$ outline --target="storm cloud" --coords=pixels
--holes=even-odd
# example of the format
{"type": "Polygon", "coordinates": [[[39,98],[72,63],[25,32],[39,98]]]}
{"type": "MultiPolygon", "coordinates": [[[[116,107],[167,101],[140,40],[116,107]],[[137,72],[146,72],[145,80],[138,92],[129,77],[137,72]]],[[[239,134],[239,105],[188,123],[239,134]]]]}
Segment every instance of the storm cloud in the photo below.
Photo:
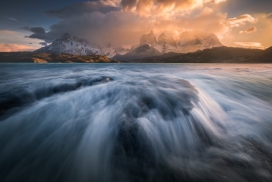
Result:
{"type": "Polygon", "coordinates": [[[64,7],[59,9],[51,10],[44,12],[45,14],[52,17],[56,17],[60,19],[69,18],[69,17],[78,16],[84,15],[84,14],[93,12],[97,11],[103,13],[107,13],[111,11],[117,11],[121,9],[121,8],[116,5],[118,5],[116,2],[112,1],[107,1],[102,0],[98,1],[90,1],[78,3],[70,6],[64,7]]]}
{"type": "MultiPolygon", "coordinates": [[[[116,46],[131,46],[139,43],[141,35],[147,33],[151,30],[157,35],[164,33],[177,39],[181,33],[187,31],[195,31],[211,33],[215,33],[225,45],[231,46],[236,45],[237,39],[243,40],[243,42],[251,42],[250,37],[243,36],[238,32],[245,31],[249,27],[264,26],[261,22],[271,22],[266,20],[271,15],[267,14],[252,14],[248,13],[240,14],[236,16],[230,17],[230,13],[222,11],[228,5],[235,2],[232,0],[99,0],[97,1],[89,1],[78,3],[57,9],[49,10],[45,12],[46,16],[57,18],[57,22],[50,26],[47,31],[44,27],[24,27],[24,30],[29,30],[32,34],[27,37],[32,38],[39,39],[46,43],[49,43],[66,33],[80,37],[101,45],[111,43],[116,46]]],[[[268,1],[262,1],[267,5],[268,1]]],[[[253,0],[248,2],[254,4],[253,0]]]]}
{"type": "Polygon", "coordinates": [[[59,9],[47,11],[46,15],[55,17],[59,19],[59,21],[51,26],[48,31],[41,27],[24,27],[24,29],[33,33],[29,37],[43,40],[45,42],[51,42],[65,33],[78,36],[100,44],[107,44],[109,41],[115,45],[126,45],[130,46],[138,43],[141,35],[152,30],[157,34],[164,32],[171,36],[177,36],[175,32],[181,32],[190,30],[205,31],[219,34],[227,30],[226,14],[214,11],[210,8],[207,7],[196,11],[194,16],[190,16],[189,11],[193,11],[194,8],[203,6],[205,3],[204,1],[186,0],[179,1],[173,0],[168,1],[162,0],[151,1],[143,0],[136,1],[132,0],[124,0],[120,1],[116,0],[112,0],[104,1],[100,0],[101,1],[79,3],[59,9]],[[176,13],[167,12],[170,11],[179,11],[176,13]],[[183,14],[184,10],[188,13],[183,14]]]}
{"type": "Polygon", "coordinates": [[[271,13],[272,1],[270,0],[227,0],[227,3],[222,4],[222,11],[227,12],[230,14],[228,15],[237,16],[241,14],[260,14],[258,13],[266,14],[271,13]]]}
{"type": "Polygon", "coordinates": [[[26,30],[32,32],[32,34],[28,36],[26,36],[24,37],[38,39],[49,41],[51,41],[47,33],[46,34],[46,30],[42,27],[32,27],[24,26],[26,27],[22,27],[21,29],[26,30]]]}

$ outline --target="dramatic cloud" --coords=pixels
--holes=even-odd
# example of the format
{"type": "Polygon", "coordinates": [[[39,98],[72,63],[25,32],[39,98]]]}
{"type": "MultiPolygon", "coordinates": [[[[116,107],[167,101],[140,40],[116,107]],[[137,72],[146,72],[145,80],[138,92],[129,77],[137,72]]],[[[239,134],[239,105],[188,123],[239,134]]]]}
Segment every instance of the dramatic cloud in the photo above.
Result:
{"type": "Polygon", "coordinates": [[[241,25],[245,24],[247,22],[253,22],[255,21],[255,17],[254,19],[251,15],[247,14],[246,14],[239,16],[240,17],[231,18],[228,20],[232,28],[233,27],[239,27],[241,25]]]}
{"type": "Polygon", "coordinates": [[[105,1],[106,0],[102,0],[98,1],[90,1],[78,3],[70,6],[64,7],[60,9],[46,11],[45,14],[52,17],[56,17],[61,19],[69,17],[78,16],[82,15],[86,13],[89,13],[97,11],[102,13],[106,13],[112,11],[116,11],[122,9],[117,5],[119,4],[118,1],[109,0],[105,1]]]}
{"type": "Polygon", "coordinates": [[[196,8],[200,8],[202,7],[206,4],[217,4],[225,1],[227,0],[121,0],[121,4],[124,10],[136,12],[144,16],[154,16],[165,15],[165,13],[168,13],[174,15],[181,13],[187,12],[187,13],[196,8]]]}
{"type": "Polygon", "coordinates": [[[122,6],[124,10],[131,10],[136,6],[137,2],[137,0],[122,0],[121,3],[122,6]]]}
{"type": "Polygon", "coordinates": [[[55,39],[51,36],[49,35],[51,34],[47,34],[46,30],[42,27],[30,27],[26,26],[21,29],[26,30],[32,32],[32,34],[28,36],[26,36],[24,37],[38,39],[49,41],[49,42],[54,40],[55,39]]]}
{"type": "Polygon", "coordinates": [[[36,38],[48,43],[61,36],[65,33],[78,36],[100,44],[106,44],[110,42],[118,46],[123,45],[130,46],[138,43],[141,35],[150,31],[153,30],[157,35],[164,32],[169,36],[174,36],[178,37],[177,32],[190,31],[200,31],[212,33],[219,35],[223,34],[229,30],[229,26],[227,20],[227,14],[218,12],[208,7],[209,4],[217,4],[222,1],[183,0],[179,1],[175,0],[148,0],[140,0],[136,1],[130,0],[115,1],[111,0],[106,2],[102,1],[86,2],[86,6],[84,10],[84,3],[75,4],[74,6],[65,7],[59,10],[49,11],[47,13],[51,12],[50,16],[54,16],[60,18],[60,21],[50,27],[49,31],[47,33],[43,27],[24,27],[24,29],[33,33],[28,38],[36,38]],[[95,6],[102,6],[103,3],[103,7],[112,7],[117,8],[108,12],[94,11],[93,10],[98,8],[95,6]],[[207,3],[207,7],[193,10],[191,10],[197,7],[201,7],[207,3]],[[189,12],[189,10],[195,13],[192,16],[189,12]],[[118,5],[123,8],[118,10],[118,5]],[[85,13],[80,14],[81,11],[85,13]]]}
{"type": "Polygon", "coordinates": [[[36,34],[46,34],[46,32],[44,28],[40,27],[30,27],[26,26],[22,28],[22,29],[30,31],[36,34]]]}
{"type": "Polygon", "coordinates": [[[222,4],[221,12],[222,11],[227,12],[230,14],[238,15],[237,14],[237,13],[242,14],[261,14],[259,13],[266,14],[271,13],[272,1],[270,0],[227,0],[227,3],[222,4]]]}
{"type": "Polygon", "coordinates": [[[213,3],[217,4],[222,2],[226,2],[228,0],[212,0],[213,3]]]}
{"type": "Polygon", "coordinates": [[[251,27],[244,31],[246,33],[252,33],[257,31],[257,28],[253,26],[254,27],[251,27]]]}
{"type": "Polygon", "coordinates": [[[49,44],[46,42],[40,42],[39,44],[43,46],[47,46],[49,44]]]}
{"type": "Polygon", "coordinates": [[[263,47],[262,44],[258,42],[235,42],[235,44],[245,47],[250,47],[255,48],[264,49],[264,45],[263,47]]]}
{"type": "Polygon", "coordinates": [[[56,24],[52,25],[49,32],[47,33],[48,37],[56,35],[56,38],[61,36],[66,32],[70,34],[85,38],[92,42],[96,42],[100,44],[107,44],[109,41],[117,45],[127,44],[131,45],[137,43],[141,34],[152,29],[152,25],[148,19],[139,17],[139,16],[133,13],[129,12],[113,11],[105,14],[98,12],[94,12],[86,14],[83,16],[68,18],[64,19],[56,24]],[[77,26],[70,26],[75,25],[77,26]]]}
{"type": "Polygon", "coordinates": [[[246,41],[261,42],[264,47],[270,47],[272,44],[271,34],[272,26],[272,19],[267,17],[267,15],[265,14],[258,14],[257,16],[256,14],[256,19],[258,19],[258,21],[254,24],[256,28],[257,27],[258,27],[258,31],[256,33],[248,35],[244,34],[247,38],[246,41]]]}
{"type": "MultiPolygon", "coordinates": [[[[36,49],[40,47],[41,46],[39,44],[40,40],[36,40],[31,38],[24,38],[25,34],[24,32],[20,32],[7,30],[0,30],[0,44],[4,45],[8,44],[9,45],[25,45],[29,46],[29,43],[31,43],[31,47],[34,47],[36,49]]],[[[4,51],[2,50],[0,49],[0,51],[4,51]]],[[[6,48],[8,47],[6,46],[5,46],[6,48]]],[[[3,46],[2,47],[3,49],[3,46]]]]}
{"type": "Polygon", "coordinates": [[[35,50],[35,48],[31,46],[24,45],[12,44],[0,44],[0,52],[11,52],[26,51],[31,51],[35,50]]]}
{"type": "Polygon", "coordinates": [[[257,28],[253,26],[249,28],[244,31],[240,31],[239,33],[241,34],[245,33],[249,34],[257,31],[257,28]]]}
{"type": "Polygon", "coordinates": [[[216,34],[223,44],[230,46],[237,46],[236,42],[253,42],[258,41],[267,46],[272,43],[260,33],[267,32],[272,20],[270,13],[262,14],[253,14],[247,13],[233,17],[226,12],[222,12],[221,8],[227,4],[237,2],[232,0],[98,0],[96,1],[90,1],[79,3],[58,9],[47,11],[45,14],[52,17],[58,18],[58,22],[50,26],[47,30],[42,27],[24,27],[24,29],[32,33],[26,37],[42,40],[39,45],[46,45],[66,33],[80,37],[103,46],[110,42],[115,46],[124,46],[129,47],[138,43],[141,35],[150,32],[152,29],[156,36],[162,33],[177,39],[182,32],[203,32],[216,34]],[[258,32],[250,35],[247,34],[257,30],[256,27],[258,27],[258,32]]]}

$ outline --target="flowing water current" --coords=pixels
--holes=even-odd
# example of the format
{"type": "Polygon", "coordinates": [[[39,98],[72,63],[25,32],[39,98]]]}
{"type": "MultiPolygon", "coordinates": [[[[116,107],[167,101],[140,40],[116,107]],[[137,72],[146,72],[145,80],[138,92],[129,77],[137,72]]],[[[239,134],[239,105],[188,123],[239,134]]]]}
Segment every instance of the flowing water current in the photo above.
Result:
{"type": "Polygon", "coordinates": [[[51,64],[44,65],[27,64],[1,64],[0,69],[0,182],[130,182],[217,181],[221,182],[228,181],[238,182],[255,181],[272,181],[272,65],[190,64],[51,64]]]}

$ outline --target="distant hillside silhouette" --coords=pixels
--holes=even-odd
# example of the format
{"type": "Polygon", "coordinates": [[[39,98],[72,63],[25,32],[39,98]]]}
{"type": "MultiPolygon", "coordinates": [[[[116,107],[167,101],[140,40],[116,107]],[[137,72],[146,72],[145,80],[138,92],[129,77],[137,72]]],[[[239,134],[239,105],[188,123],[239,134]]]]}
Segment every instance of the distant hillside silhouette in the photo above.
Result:
{"type": "MultiPolygon", "coordinates": [[[[139,59],[132,59],[125,62],[158,63],[248,63],[251,58],[264,52],[263,50],[255,49],[235,48],[233,47],[215,47],[217,48],[206,49],[202,51],[192,52],[194,53],[170,53],[164,54],[160,56],[156,56],[139,59]]],[[[258,59],[256,59],[256,63],[262,62],[262,60],[258,59]]],[[[269,61],[272,62],[272,60],[269,61]]]]}

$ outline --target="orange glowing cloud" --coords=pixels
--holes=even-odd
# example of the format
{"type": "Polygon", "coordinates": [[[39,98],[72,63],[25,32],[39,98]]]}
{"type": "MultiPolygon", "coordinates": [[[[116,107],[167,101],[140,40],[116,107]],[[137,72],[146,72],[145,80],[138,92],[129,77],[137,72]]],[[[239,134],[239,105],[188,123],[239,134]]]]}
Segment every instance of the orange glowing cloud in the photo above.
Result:
{"type": "Polygon", "coordinates": [[[222,2],[226,2],[226,0],[206,0],[205,3],[211,3],[218,4],[222,2]]]}
{"type": "Polygon", "coordinates": [[[253,26],[249,28],[244,31],[239,32],[242,33],[249,33],[247,34],[252,33],[257,31],[257,28],[253,26]]]}
{"type": "Polygon", "coordinates": [[[250,47],[255,48],[264,49],[264,45],[263,47],[262,44],[258,42],[235,42],[235,44],[245,47],[250,47]]]}
{"type": "Polygon", "coordinates": [[[255,21],[255,17],[254,19],[251,15],[247,14],[243,14],[245,15],[242,15],[238,17],[228,19],[229,24],[230,22],[231,27],[240,27],[238,26],[242,25],[247,22],[253,22],[255,21]]]}
{"type": "MultiPolygon", "coordinates": [[[[271,34],[272,24],[272,15],[268,13],[257,14],[251,11],[245,11],[239,16],[228,18],[231,14],[223,9],[230,2],[226,0],[98,0],[79,3],[58,9],[47,11],[46,15],[58,18],[60,21],[52,25],[49,30],[41,33],[34,31],[35,27],[24,29],[32,33],[27,37],[35,40],[42,40],[46,42],[50,42],[67,32],[72,34],[102,45],[106,45],[110,42],[115,46],[122,46],[129,47],[138,43],[142,35],[151,30],[158,36],[163,32],[169,37],[178,38],[182,32],[203,32],[216,34],[222,43],[227,46],[243,46],[268,47],[272,44],[271,39],[266,38],[271,34]],[[258,42],[261,45],[247,43],[258,42]]],[[[5,37],[0,35],[0,43],[8,43],[23,44],[16,42],[7,42],[5,37]]]]}
{"type": "Polygon", "coordinates": [[[26,51],[31,51],[35,50],[35,48],[31,46],[26,45],[10,44],[0,44],[0,52],[11,52],[26,51]]]}
{"type": "Polygon", "coordinates": [[[138,13],[143,16],[164,16],[168,14],[172,14],[174,16],[180,13],[189,12],[194,9],[203,7],[206,4],[211,4],[209,3],[218,4],[227,0],[122,0],[121,3],[123,10],[127,11],[131,11],[137,13],[138,13]]]}

